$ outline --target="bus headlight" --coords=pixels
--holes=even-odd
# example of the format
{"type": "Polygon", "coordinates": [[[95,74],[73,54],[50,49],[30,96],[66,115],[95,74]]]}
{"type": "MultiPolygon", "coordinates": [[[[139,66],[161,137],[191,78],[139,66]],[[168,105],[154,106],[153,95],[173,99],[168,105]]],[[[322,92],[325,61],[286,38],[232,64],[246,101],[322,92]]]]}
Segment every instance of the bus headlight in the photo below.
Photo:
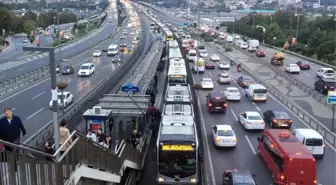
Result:
{"type": "Polygon", "coordinates": [[[165,180],[163,178],[159,177],[158,180],[158,182],[164,182],[165,180]]]}
{"type": "Polygon", "coordinates": [[[197,181],[197,179],[195,178],[191,178],[190,181],[192,183],[196,183],[197,181]]]}

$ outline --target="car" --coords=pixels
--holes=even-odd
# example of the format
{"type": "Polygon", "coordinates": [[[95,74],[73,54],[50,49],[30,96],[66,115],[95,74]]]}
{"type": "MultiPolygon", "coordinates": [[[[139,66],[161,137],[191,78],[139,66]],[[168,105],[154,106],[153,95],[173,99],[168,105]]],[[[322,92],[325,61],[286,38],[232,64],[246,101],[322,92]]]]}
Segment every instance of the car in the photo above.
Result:
{"type": "Polygon", "coordinates": [[[208,69],[215,69],[215,64],[213,62],[207,61],[205,63],[205,68],[208,69]]]}
{"type": "Polygon", "coordinates": [[[78,72],[78,76],[92,76],[90,75],[94,74],[95,70],[95,65],[92,63],[86,63],[82,64],[78,72]]]}
{"type": "Polygon", "coordinates": [[[228,62],[220,62],[218,65],[219,69],[228,70],[230,69],[230,63],[228,62]]]}
{"type": "Polygon", "coordinates": [[[200,84],[202,89],[213,89],[214,88],[214,84],[211,78],[203,78],[202,77],[201,82],[200,84]]]}
{"type": "Polygon", "coordinates": [[[246,111],[239,114],[239,122],[243,125],[246,130],[263,130],[265,129],[265,125],[264,121],[262,117],[258,112],[252,111],[246,111]]]}
{"type": "Polygon", "coordinates": [[[248,44],[246,42],[242,42],[242,44],[241,42],[239,47],[242,49],[247,49],[248,48],[248,44]]]}
{"type": "Polygon", "coordinates": [[[285,71],[289,73],[298,73],[299,75],[300,71],[300,67],[296,64],[287,64],[285,68],[285,71]]]}
{"type": "Polygon", "coordinates": [[[135,35],[135,32],[131,32],[131,35],[135,35]]]}
{"type": "Polygon", "coordinates": [[[218,125],[212,126],[211,133],[211,137],[212,135],[213,142],[216,147],[236,147],[237,143],[237,139],[235,133],[232,128],[231,125],[227,125],[223,124],[224,125],[218,125]]]}
{"type": "Polygon", "coordinates": [[[251,77],[247,76],[240,76],[237,80],[237,84],[242,87],[245,88],[250,84],[255,84],[255,82],[251,77]]]}
{"type": "Polygon", "coordinates": [[[137,44],[139,42],[137,40],[133,40],[132,43],[133,44],[137,44]]]}
{"type": "Polygon", "coordinates": [[[256,181],[255,179],[256,175],[250,173],[249,171],[241,170],[233,169],[235,170],[226,170],[223,174],[223,185],[257,185],[256,181]]]}
{"type": "Polygon", "coordinates": [[[93,55],[93,57],[100,57],[102,54],[100,50],[94,50],[93,55]]]}
{"type": "Polygon", "coordinates": [[[332,79],[336,77],[335,72],[333,69],[329,68],[321,68],[319,69],[318,69],[316,73],[316,77],[321,78],[328,79],[326,78],[331,79],[332,79]]]}
{"type": "Polygon", "coordinates": [[[124,36],[125,35],[127,35],[127,33],[128,33],[126,29],[123,31],[124,36]]]}
{"type": "Polygon", "coordinates": [[[220,92],[216,91],[212,91],[206,96],[207,106],[210,113],[216,112],[220,112],[225,113],[227,108],[227,102],[225,96],[220,92]]]}
{"type": "Polygon", "coordinates": [[[300,67],[300,69],[304,70],[305,69],[309,70],[311,66],[311,64],[309,62],[305,61],[299,61],[295,63],[300,67]]]}
{"type": "Polygon", "coordinates": [[[64,74],[70,74],[74,73],[74,68],[70,65],[64,65],[63,67],[62,65],[61,73],[64,74]]]}
{"type": "MultiPolygon", "coordinates": [[[[58,107],[65,108],[73,102],[73,95],[69,92],[65,91],[64,93],[63,91],[63,105],[62,102],[62,92],[58,92],[57,95],[57,101],[58,107]]],[[[49,107],[52,108],[53,108],[53,101],[52,99],[49,103],[49,107]]]]}
{"type": "Polygon", "coordinates": [[[322,94],[327,94],[329,90],[330,91],[334,91],[336,88],[336,80],[334,79],[324,79],[320,78],[319,80],[314,83],[314,87],[316,91],[318,91],[322,94]]]}
{"type": "Polygon", "coordinates": [[[230,84],[231,82],[231,77],[229,73],[225,72],[218,75],[218,83],[223,84],[230,84]]]}
{"type": "Polygon", "coordinates": [[[234,87],[228,87],[226,88],[225,88],[223,92],[224,92],[224,95],[227,100],[238,101],[240,101],[241,97],[240,90],[239,92],[238,88],[234,87]]]}
{"type": "Polygon", "coordinates": [[[125,35],[121,35],[120,38],[121,39],[125,39],[127,37],[125,35]]]}
{"type": "Polygon", "coordinates": [[[255,53],[256,56],[259,57],[266,57],[266,52],[259,50],[258,49],[255,53]]]}
{"type": "Polygon", "coordinates": [[[277,110],[268,110],[263,113],[263,118],[265,122],[266,123],[267,123],[273,128],[279,127],[282,128],[284,127],[290,129],[292,125],[292,120],[289,116],[285,111],[277,110]]]}
{"type": "Polygon", "coordinates": [[[22,43],[28,43],[31,42],[27,39],[24,39],[23,38],[22,43]]]}
{"type": "Polygon", "coordinates": [[[204,57],[202,58],[208,57],[208,53],[206,51],[203,51],[199,52],[200,57],[204,57]]]}
{"type": "Polygon", "coordinates": [[[220,61],[220,56],[216,54],[212,54],[210,57],[210,60],[213,61],[220,61]]]}

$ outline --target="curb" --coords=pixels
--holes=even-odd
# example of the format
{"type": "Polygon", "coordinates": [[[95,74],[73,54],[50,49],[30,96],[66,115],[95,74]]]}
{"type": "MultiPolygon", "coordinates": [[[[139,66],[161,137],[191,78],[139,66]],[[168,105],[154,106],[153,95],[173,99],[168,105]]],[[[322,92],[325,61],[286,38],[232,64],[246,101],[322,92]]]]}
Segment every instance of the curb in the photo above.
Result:
{"type": "Polygon", "coordinates": [[[8,47],[0,51],[3,52],[4,52],[13,47],[13,44],[11,43],[12,37],[9,37],[9,39],[4,39],[8,41],[9,45],[8,47]]]}

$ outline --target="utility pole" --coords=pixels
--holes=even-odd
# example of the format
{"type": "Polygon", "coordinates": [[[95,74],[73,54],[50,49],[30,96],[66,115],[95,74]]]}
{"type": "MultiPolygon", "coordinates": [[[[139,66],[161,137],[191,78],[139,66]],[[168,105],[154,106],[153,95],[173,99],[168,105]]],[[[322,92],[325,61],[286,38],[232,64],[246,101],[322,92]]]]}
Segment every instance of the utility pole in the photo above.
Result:
{"type": "MultiPolygon", "coordinates": [[[[200,26],[201,28],[200,23],[200,8],[201,10],[200,5],[200,0],[198,0],[198,15],[197,24],[198,30],[197,34],[198,32],[197,37],[197,45],[196,50],[200,45],[200,26]]],[[[198,53],[196,59],[197,71],[197,75],[199,75],[199,59],[198,55],[199,55],[198,53]]]]}
{"type": "Polygon", "coordinates": [[[56,84],[57,86],[56,77],[56,63],[55,52],[55,48],[51,47],[23,47],[23,51],[30,51],[49,52],[50,73],[51,75],[51,90],[53,106],[53,123],[54,127],[55,143],[55,151],[58,151],[60,143],[59,140],[59,133],[58,114],[58,102],[57,91],[56,84]]]}
{"type": "Polygon", "coordinates": [[[303,14],[295,14],[296,18],[297,16],[297,21],[296,34],[296,42],[298,42],[299,26],[300,22],[300,16],[303,14]]]}

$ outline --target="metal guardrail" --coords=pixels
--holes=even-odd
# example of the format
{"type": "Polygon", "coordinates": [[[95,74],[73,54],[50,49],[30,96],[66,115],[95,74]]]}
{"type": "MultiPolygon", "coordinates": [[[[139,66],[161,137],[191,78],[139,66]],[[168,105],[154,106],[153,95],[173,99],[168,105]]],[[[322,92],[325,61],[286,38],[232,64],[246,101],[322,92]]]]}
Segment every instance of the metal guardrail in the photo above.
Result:
{"type": "MultiPolygon", "coordinates": [[[[136,51],[130,56],[125,56],[125,61],[120,64],[119,70],[116,70],[108,75],[107,77],[103,79],[92,88],[92,90],[79,100],[75,102],[67,108],[66,113],[60,117],[60,120],[64,119],[68,120],[78,114],[78,112],[84,108],[88,102],[89,102],[94,98],[98,96],[107,87],[111,87],[111,84],[117,84],[119,79],[130,69],[134,62],[129,62],[131,61],[137,60],[141,55],[145,48],[140,46],[137,51],[136,51]]],[[[53,123],[54,122],[50,121],[33,135],[27,139],[24,143],[34,147],[38,147],[42,146],[45,141],[52,137],[54,133],[53,123]]],[[[145,38],[141,38],[142,40],[145,38]]]]}
{"type": "MultiPolygon", "coordinates": [[[[24,86],[29,84],[34,83],[39,80],[50,77],[50,69],[49,65],[45,65],[45,66],[39,68],[21,75],[16,77],[14,77],[6,81],[2,82],[0,82],[0,97],[5,95],[8,93],[18,89],[24,86]]],[[[84,61],[80,60],[86,55],[87,57],[91,57],[94,50],[99,47],[104,46],[104,44],[114,39],[114,37],[118,35],[122,29],[120,28],[119,28],[108,37],[111,37],[98,45],[93,47],[85,52],[70,58],[64,58],[69,60],[72,65],[76,65],[81,63],[84,61]]],[[[59,60],[58,63],[60,62],[59,60]]]]}
{"type": "MultiPolygon", "coordinates": [[[[297,104],[296,103],[274,87],[273,85],[262,79],[263,78],[248,68],[246,65],[242,64],[242,72],[249,75],[259,83],[265,86],[271,94],[297,115],[307,124],[312,128],[317,131],[325,138],[328,143],[335,147],[336,147],[336,134],[334,133],[325,126],[320,122],[317,120],[309,113],[304,110],[297,104]]],[[[216,45],[216,49],[226,56],[228,58],[236,62],[236,60],[228,55],[226,53],[223,49],[217,46],[216,45]]]]}
{"type": "Polygon", "coordinates": [[[124,161],[129,161],[133,162],[139,166],[145,158],[149,142],[148,138],[150,138],[151,132],[149,131],[144,134],[140,148],[136,149],[132,146],[128,145],[123,139],[117,153],[112,150],[107,149],[83,135],[74,131],[71,135],[72,141],[70,145],[62,155],[59,150],[55,152],[55,154],[51,155],[29,147],[16,145],[11,143],[0,140],[0,143],[13,149],[12,151],[5,150],[1,152],[2,164],[0,170],[0,184],[5,185],[75,185],[76,181],[72,175],[81,165],[85,165],[94,169],[121,176],[126,168],[124,161]]]}

